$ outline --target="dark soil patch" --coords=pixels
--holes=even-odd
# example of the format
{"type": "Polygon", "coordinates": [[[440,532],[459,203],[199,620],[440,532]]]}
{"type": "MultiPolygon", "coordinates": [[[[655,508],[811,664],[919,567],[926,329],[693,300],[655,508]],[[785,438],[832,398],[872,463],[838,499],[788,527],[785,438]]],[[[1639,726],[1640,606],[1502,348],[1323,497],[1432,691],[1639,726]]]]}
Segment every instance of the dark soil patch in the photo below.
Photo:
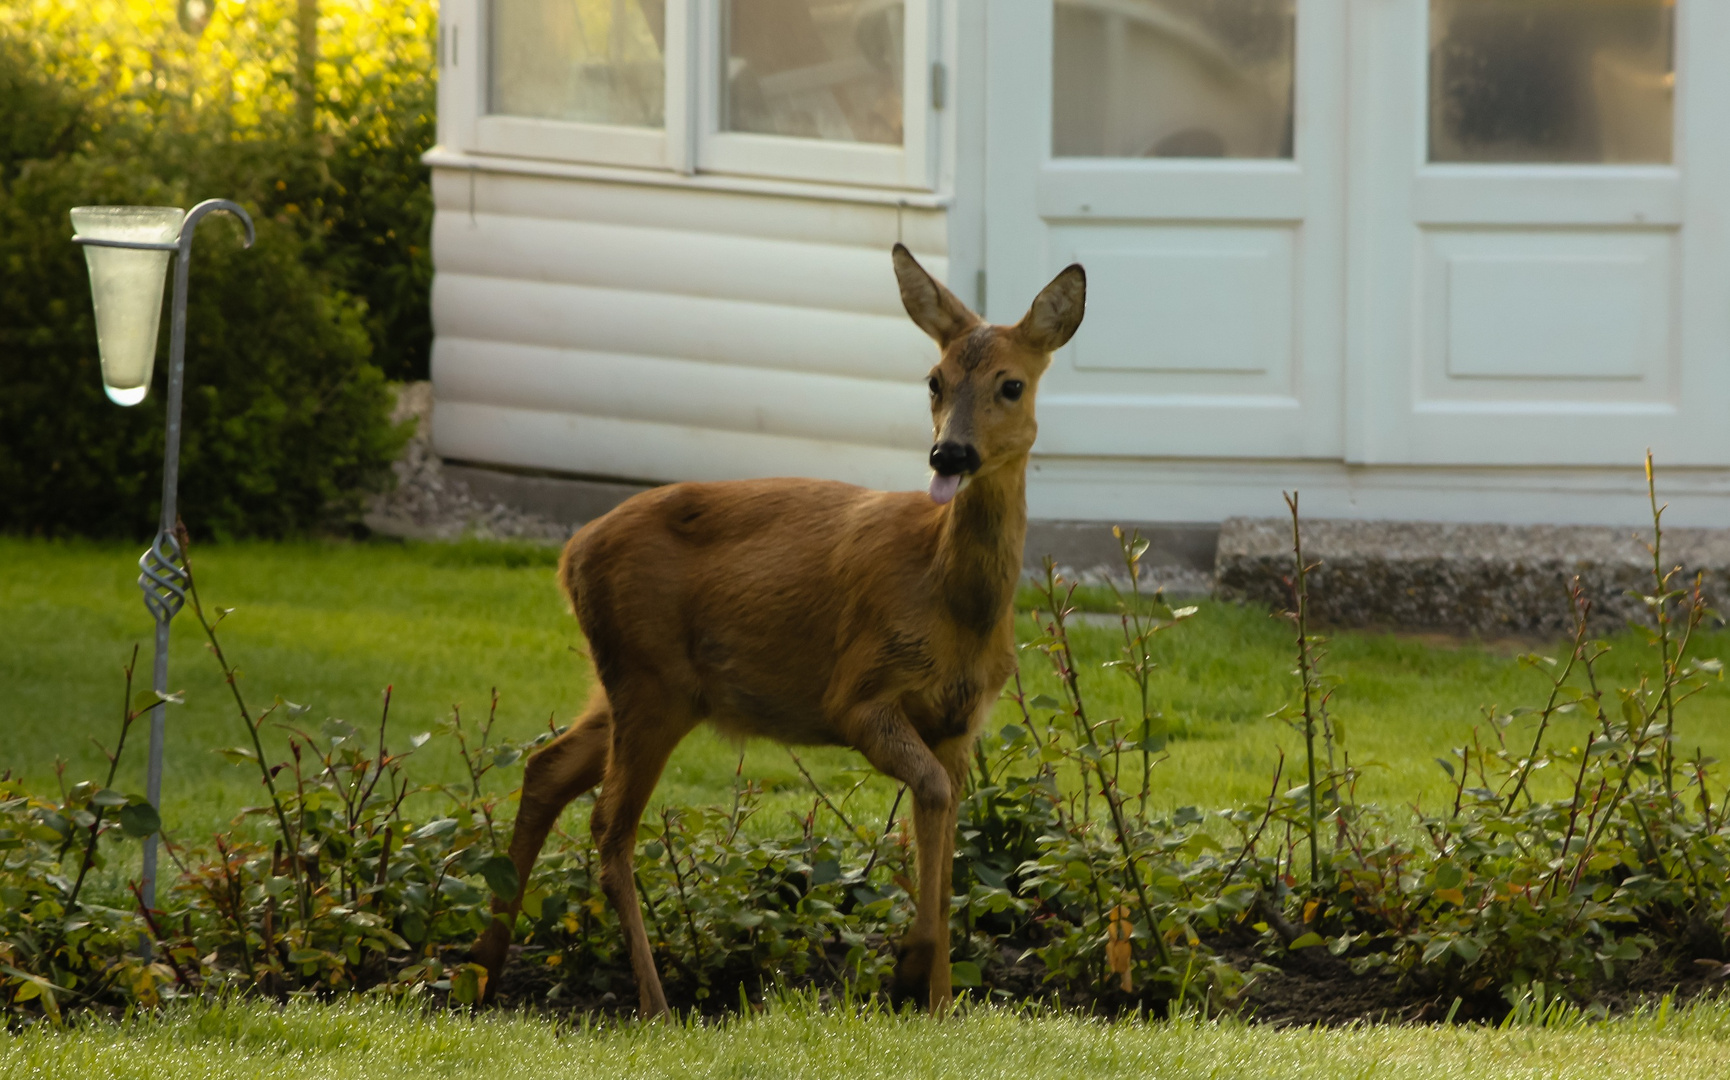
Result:
{"type": "MultiPolygon", "coordinates": [[[[1459,1000],[1388,973],[1355,974],[1347,962],[1318,947],[1270,957],[1246,934],[1244,941],[1225,937],[1207,942],[1217,955],[1249,977],[1235,1012],[1247,1021],[1275,1026],[1343,1026],[1356,1023],[1439,1023],[1451,1018],[1456,1022],[1500,1022],[1509,1006],[1494,989],[1459,1000]]],[[[493,1006],[567,1017],[586,1015],[627,1019],[636,1014],[636,986],[626,964],[577,973],[546,964],[544,955],[527,955],[513,946],[512,959],[492,999],[493,1006]]],[[[1005,1005],[1038,1005],[1100,1016],[1165,1015],[1167,1003],[1164,997],[1103,987],[1096,992],[1059,991],[1045,979],[1044,965],[1005,945],[997,958],[985,958],[986,979],[981,987],[956,993],[1005,1005]]],[[[1629,970],[1616,987],[1605,987],[1595,1000],[1611,1015],[1625,1014],[1669,995],[1678,1004],[1719,993],[1730,981],[1730,964],[1649,953],[1629,970]]],[[[762,1008],[765,987],[776,984],[815,992],[824,1004],[847,998],[838,967],[819,967],[801,979],[760,971],[731,971],[700,999],[692,982],[663,969],[664,989],[675,1012],[718,1017],[762,1008]]],[[[453,950],[448,962],[461,963],[467,957],[453,950]]],[[[838,948],[832,959],[839,962],[846,951],[838,948]]]]}

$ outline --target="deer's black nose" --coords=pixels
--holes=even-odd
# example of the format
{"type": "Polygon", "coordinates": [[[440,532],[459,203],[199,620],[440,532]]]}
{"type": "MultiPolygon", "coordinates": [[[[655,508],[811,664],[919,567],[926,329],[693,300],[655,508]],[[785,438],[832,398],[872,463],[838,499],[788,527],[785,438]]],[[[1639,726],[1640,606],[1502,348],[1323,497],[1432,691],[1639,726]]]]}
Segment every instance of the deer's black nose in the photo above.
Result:
{"type": "Polygon", "coordinates": [[[931,468],[940,475],[947,476],[976,472],[980,465],[980,460],[977,450],[971,445],[965,445],[951,440],[934,445],[931,451],[929,461],[931,468]]]}

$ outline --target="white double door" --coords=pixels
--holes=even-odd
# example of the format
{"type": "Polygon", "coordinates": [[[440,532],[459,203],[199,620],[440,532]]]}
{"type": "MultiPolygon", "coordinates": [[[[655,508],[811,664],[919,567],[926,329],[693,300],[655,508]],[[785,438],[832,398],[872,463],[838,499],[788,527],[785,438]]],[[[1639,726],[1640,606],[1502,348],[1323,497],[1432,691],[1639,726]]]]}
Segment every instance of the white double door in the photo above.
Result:
{"type": "Polygon", "coordinates": [[[987,4],[986,264],[991,317],[1004,320],[1060,266],[1080,260],[1089,270],[1089,316],[1042,385],[1040,453],[1124,458],[1327,459],[1374,465],[1633,466],[1649,446],[1670,464],[1730,466],[1730,2],[1711,0],[1019,0],[987,4]]]}

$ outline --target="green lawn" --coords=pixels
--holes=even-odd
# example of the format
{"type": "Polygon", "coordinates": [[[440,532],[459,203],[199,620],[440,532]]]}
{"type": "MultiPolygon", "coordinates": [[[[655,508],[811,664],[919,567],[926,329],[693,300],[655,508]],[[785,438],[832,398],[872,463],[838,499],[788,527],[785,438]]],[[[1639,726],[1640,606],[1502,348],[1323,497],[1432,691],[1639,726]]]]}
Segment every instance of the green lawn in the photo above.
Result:
{"type": "Polygon", "coordinates": [[[1245,1078],[1434,1080],[1703,1078],[1730,1075],[1730,1008],[1715,1004],[1559,1029],[1397,1026],[1280,1030],[1231,1022],[1096,1022],[1074,1017],[1025,1018],[986,1008],[943,1022],[907,1015],[862,1017],[845,1010],[820,1010],[805,1002],[779,1002],[762,1015],[718,1024],[635,1024],[571,1027],[513,1014],[427,1014],[378,1002],[352,1001],[334,1005],[252,1003],[183,1009],[119,1024],[91,1021],[65,1033],[39,1028],[0,1039],[0,1074],[12,1078],[246,1078],[294,1080],[476,1076],[497,1080],[588,1077],[908,1078],[912,1077],[1097,1078],[1245,1078]]]}
{"type": "MultiPolygon", "coordinates": [[[[386,684],[394,686],[389,738],[398,749],[459,706],[469,723],[484,717],[492,687],[500,691],[499,731],[518,739],[570,718],[586,696],[588,675],[577,629],[553,586],[550,552],[505,546],[307,543],[207,545],[193,552],[206,604],[235,609],[221,625],[225,648],[243,672],[242,687],[255,708],[280,698],[313,706],[308,722],[335,715],[363,725],[376,722],[386,684]]],[[[0,585],[0,764],[43,786],[54,784],[54,761],[65,758],[70,780],[96,776],[102,761],[90,739],[112,743],[121,703],[121,665],[140,642],[140,685],[148,681],[150,623],[138,596],[134,546],[0,539],[0,557],[13,571],[0,585]]],[[[1285,622],[1234,604],[1206,603],[1196,618],[1161,638],[1155,695],[1176,736],[1155,774],[1153,800],[1163,806],[1218,807],[1264,797],[1280,748],[1294,766],[1301,741],[1283,723],[1266,718],[1291,692],[1290,630],[1285,622]]],[[[1446,778],[1434,761],[1482,722],[1480,706],[1541,702],[1544,682],[1513,659],[1513,649],[1381,634],[1340,633],[1332,643],[1328,669],[1345,680],[1334,705],[1355,761],[1368,764],[1361,795],[1393,807],[1442,798],[1446,778]]],[[[164,815],[170,829],[207,831],[259,798],[256,776],[210,752],[245,740],[218,672],[188,612],[176,620],[170,682],[187,693],[185,706],[171,707],[164,815]]],[[[730,801],[739,750],[703,730],[688,740],[672,761],[658,797],[679,802],[730,801]]],[[[1121,634],[1094,623],[1074,630],[1095,719],[1133,711],[1129,681],[1097,665],[1115,657],[1121,634]]],[[[786,828],[785,810],[804,814],[811,794],[785,751],[769,744],[750,745],[744,771],[768,785],[768,811],[756,819],[760,828],[786,828]]],[[[1730,689],[1714,685],[1682,714],[1680,739],[1721,758],[1730,754],[1730,689]]],[[[813,748],[800,754],[825,787],[838,795],[867,773],[851,751],[813,748]]],[[[881,819],[895,788],[872,777],[847,805],[860,821],[881,819]]],[[[1626,677],[1641,657],[1638,637],[1619,637],[1611,673],[1626,677]]],[[[1044,658],[1029,652],[1023,660],[1029,691],[1054,689],[1044,658]]],[[[423,777],[456,779],[455,759],[439,750],[417,766],[423,777]]],[[[142,789],[143,738],[139,735],[120,787],[142,789]]],[[[1703,640],[1707,654],[1729,653],[1730,638],[1719,632],[1703,640]]],[[[1520,721],[1509,738],[1529,731],[1520,721]]]]}

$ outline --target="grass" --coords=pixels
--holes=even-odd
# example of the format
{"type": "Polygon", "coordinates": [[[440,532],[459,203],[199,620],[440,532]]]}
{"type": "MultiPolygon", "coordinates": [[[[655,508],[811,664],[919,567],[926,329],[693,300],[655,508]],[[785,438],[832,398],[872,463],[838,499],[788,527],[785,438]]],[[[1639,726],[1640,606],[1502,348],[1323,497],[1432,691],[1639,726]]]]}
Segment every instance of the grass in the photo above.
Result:
{"type": "Polygon", "coordinates": [[[750,1077],[771,1080],[824,1077],[1113,1078],[1371,1078],[1612,1078],[1705,1077],[1730,1075],[1730,1007],[1710,1002],[1675,1012],[1663,1008],[1608,1022],[1512,1028],[1387,1026],[1278,1030],[1231,1021],[1099,1022],[1072,1016],[1021,1017],[1005,1011],[979,1008],[952,1020],[819,1009],[806,999],[776,1002],[764,1015],[721,1023],[610,1024],[572,1027],[521,1015],[432,1013],[378,1002],[274,1005],[254,1002],[194,1006],[119,1022],[90,1020],[64,1033],[40,1027],[0,1039],[0,1075],[15,1078],[247,1078],[295,1080],[365,1076],[370,1080],[463,1075],[505,1080],[553,1076],[750,1077]]]}
{"type": "MultiPolygon", "coordinates": [[[[386,684],[394,686],[390,725],[397,748],[460,708],[466,722],[479,721],[498,687],[500,734],[520,739],[574,716],[587,696],[589,676],[578,629],[553,588],[550,551],[509,546],[305,543],[206,545],[193,552],[206,606],[234,608],[219,630],[254,708],[280,697],[312,706],[308,722],[335,715],[365,726],[377,721],[386,684]]],[[[45,787],[55,784],[55,759],[66,758],[69,781],[97,775],[102,758],[90,739],[112,742],[121,705],[121,666],[135,643],[141,643],[139,685],[148,685],[151,625],[138,596],[133,545],[0,539],[0,560],[29,570],[0,582],[0,764],[45,787]]],[[[1281,748],[1293,764],[1301,741],[1285,724],[1267,718],[1291,692],[1290,629],[1263,611],[1208,601],[1194,620],[1160,637],[1154,696],[1175,737],[1154,774],[1153,802],[1161,806],[1223,807],[1264,798],[1281,748]]],[[[1484,724],[1482,707],[1541,703],[1545,682],[1517,661],[1507,644],[1347,631],[1334,636],[1326,668],[1344,680],[1333,707],[1355,762],[1366,765],[1361,796],[1394,808],[1444,799],[1448,780],[1434,760],[1484,724]]],[[[231,702],[189,612],[175,620],[170,688],[186,690],[186,705],[170,708],[163,812],[170,828],[208,830],[259,799],[256,776],[210,752],[245,741],[231,702]]],[[[702,729],[678,749],[656,797],[668,803],[730,802],[740,749],[702,729]]],[[[1128,680],[1097,666],[1116,657],[1122,634],[1092,616],[1073,630],[1094,717],[1138,714],[1128,680]]],[[[824,787],[837,795],[865,780],[846,808],[857,821],[882,820],[895,789],[849,750],[814,747],[799,754],[824,787]]],[[[765,742],[746,747],[743,772],[768,786],[767,808],[756,827],[779,830],[811,808],[810,790],[785,751],[765,742]]],[[[1679,732],[1685,750],[1730,757],[1730,689],[1716,684],[1684,710],[1679,732]]],[[[1636,635],[1623,634],[1606,668],[1631,678],[1644,649],[1636,635]]],[[[459,774],[453,754],[422,760],[416,775],[453,782],[459,774]]],[[[1023,657],[1028,691],[1056,692],[1041,656],[1023,657]]],[[[140,735],[118,786],[142,790],[143,742],[140,735]]],[[[1729,653],[1730,637],[1717,631],[1701,643],[1705,656],[1729,653]]],[[[1003,702],[992,725],[1019,719],[1012,703],[1003,702]]],[[[1031,619],[1021,618],[1023,638],[1033,635],[1031,619]]],[[[1510,743],[1525,731],[1516,720],[1510,743]]]]}

